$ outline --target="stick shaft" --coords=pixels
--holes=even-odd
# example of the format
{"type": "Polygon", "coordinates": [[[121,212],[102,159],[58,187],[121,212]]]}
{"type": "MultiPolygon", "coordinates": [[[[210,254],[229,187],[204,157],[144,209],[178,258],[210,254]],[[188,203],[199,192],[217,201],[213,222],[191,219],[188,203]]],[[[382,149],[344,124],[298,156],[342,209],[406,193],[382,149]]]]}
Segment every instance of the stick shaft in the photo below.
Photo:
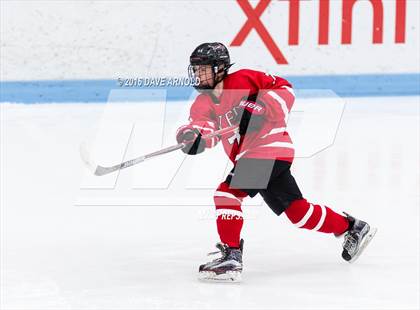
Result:
{"type": "MultiPolygon", "coordinates": [[[[145,161],[145,160],[149,159],[165,154],[181,149],[187,145],[184,143],[180,143],[145,155],[143,155],[135,158],[110,167],[105,167],[98,165],[97,166],[94,173],[95,175],[100,176],[108,174],[112,172],[127,168],[135,165],[145,161]]],[[[203,139],[209,139],[219,135],[222,136],[229,133],[236,131],[238,127],[236,126],[230,126],[232,127],[227,127],[201,137],[203,139]]]]}

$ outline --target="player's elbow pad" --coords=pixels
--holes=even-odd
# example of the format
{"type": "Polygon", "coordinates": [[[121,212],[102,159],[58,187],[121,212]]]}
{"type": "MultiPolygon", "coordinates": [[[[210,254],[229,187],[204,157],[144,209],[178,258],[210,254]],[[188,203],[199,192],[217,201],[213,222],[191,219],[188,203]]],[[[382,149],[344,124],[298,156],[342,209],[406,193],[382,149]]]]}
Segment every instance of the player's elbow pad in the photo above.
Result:
{"type": "Polygon", "coordinates": [[[260,98],[266,105],[269,111],[267,114],[268,119],[278,121],[280,120],[286,122],[287,119],[293,105],[295,99],[293,91],[285,88],[276,89],[270,90],[264,93],[260,98]]]}

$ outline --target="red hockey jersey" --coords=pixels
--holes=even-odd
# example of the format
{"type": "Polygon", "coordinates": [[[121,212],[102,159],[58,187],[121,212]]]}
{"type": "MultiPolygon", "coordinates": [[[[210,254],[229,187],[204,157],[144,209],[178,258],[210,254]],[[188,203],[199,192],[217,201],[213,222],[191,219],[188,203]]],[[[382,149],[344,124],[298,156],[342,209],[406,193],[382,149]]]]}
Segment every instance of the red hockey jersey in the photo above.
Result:
{"type": "MultiPolygon", "coordinates": [[[[294,148],[290,137],[286,130],[287,119],[295,98],[291,84],[283,78],[256,71],[243,69],[228,75],[223,81],[223,92],[217,101],[208,94],[200,94],[195,100],[190,109],[190,122],[197,122],[204,121],[216,130],[234,125],[234,121],[239,103],[250,95],[257,95],[265,105],[266,112],[262,128],[255,132],[248,132],[241,137],[238,133],[228,134],[221,138],[225,152],[234,163],[240,158],[253,158],[287,160],[292,163],[294,155],[294,148]]],[[[212,142],[209,146],[215,146],[212,142]]]]}

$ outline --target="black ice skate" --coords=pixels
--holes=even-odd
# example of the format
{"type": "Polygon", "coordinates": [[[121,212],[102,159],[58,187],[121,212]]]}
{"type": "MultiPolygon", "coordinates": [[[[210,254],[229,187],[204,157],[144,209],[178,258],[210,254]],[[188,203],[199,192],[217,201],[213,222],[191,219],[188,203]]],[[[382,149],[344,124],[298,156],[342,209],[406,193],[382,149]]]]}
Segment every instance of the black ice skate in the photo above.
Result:
{"type": "Polygon", "coordinates": [[[372,239],[376,233],[377,229],[375,228],[371,228],[369,224],[365,222],[355,218],[344,212],[349,222],[349,228],[344,237],[343,250],[342,255],[343,259],[351,263],[355,261],[361,254],[372,239]]]}
{"type": "Polygon", "coordinates": [[[237,282],[241,281],[242,266],[242,262],[243,244],[244,242],[241,238],[240,244],[240,248],[231,248],[225,244],[217,243],[216,246],[220,251],[209,253],[211,255],[221,253],[221,257],[202,265],[200,265],[199,270],[199,280],[207,280],[229,282],[237,282]]]}

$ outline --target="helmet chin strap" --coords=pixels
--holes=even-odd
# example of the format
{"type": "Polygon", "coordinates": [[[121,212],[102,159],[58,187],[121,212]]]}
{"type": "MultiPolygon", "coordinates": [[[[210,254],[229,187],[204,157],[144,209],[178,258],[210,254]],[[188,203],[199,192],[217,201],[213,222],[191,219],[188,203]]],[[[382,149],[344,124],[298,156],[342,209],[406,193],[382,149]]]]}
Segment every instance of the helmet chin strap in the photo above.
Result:
{"type": "Polygon", "coordinates": [[[228,70],[230,66],[226,68],[220,68],[220,70],[218,65],[217,65],[213,67],[213,71],[214,79],[213,77],[214,84],[213,89],[214,89],[216,85],[222,81],[226,76],[227,74],[227,70],[228,70]],[[223,76],[219,79],[217,79],[217,77],[220,73],[224,73],[223,76]]]}

